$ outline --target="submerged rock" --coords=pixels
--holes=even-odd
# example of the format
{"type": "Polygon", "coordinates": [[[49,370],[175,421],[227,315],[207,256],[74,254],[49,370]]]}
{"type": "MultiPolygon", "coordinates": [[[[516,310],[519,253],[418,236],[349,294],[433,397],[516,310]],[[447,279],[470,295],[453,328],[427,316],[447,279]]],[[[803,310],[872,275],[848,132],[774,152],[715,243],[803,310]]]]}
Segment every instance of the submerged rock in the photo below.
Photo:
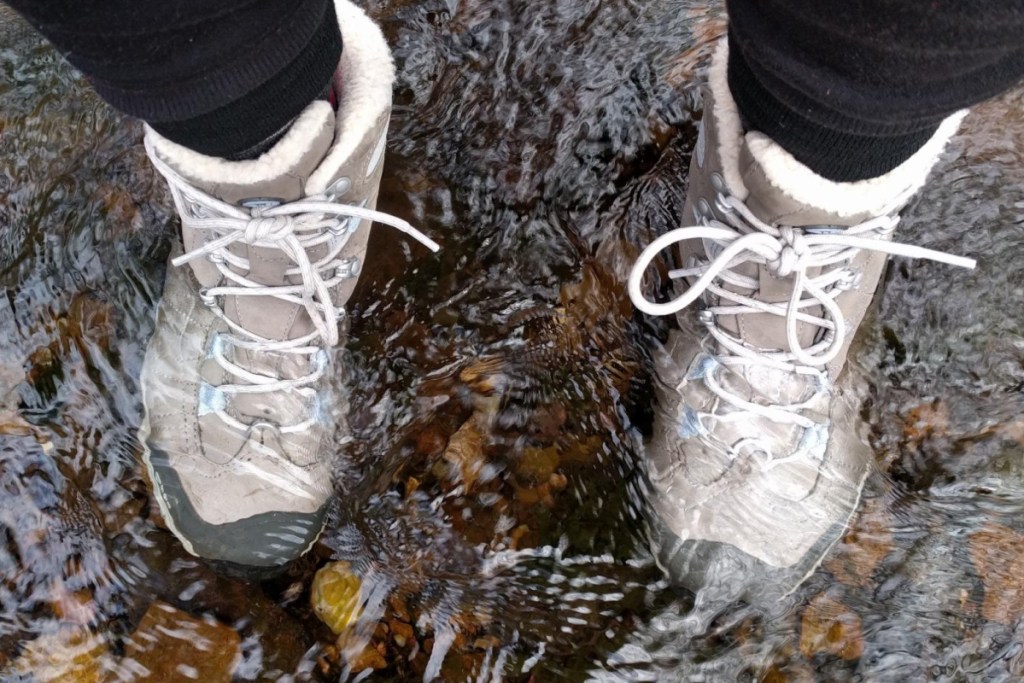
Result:
{"type": "Polygon", "coordinates": [[[155,602],[150,607],[135,631],[125,642],[125,657],[120,661],[121,679],[138,683],[189,680],[211,683],[229,683],[241,654],[241,639],[235,630],[219,622],[197,618],[162,602],[155,602]]]}
{"type": "Polygon", "coordinates": [[[318,570],[313,580],[310,600],[315,613],[335,634],[342,634],[359,619],[362,612],[361,581],[357,575],[353,572],[349,563],[344,561],[338,561],[327,564],[318,570]]]}

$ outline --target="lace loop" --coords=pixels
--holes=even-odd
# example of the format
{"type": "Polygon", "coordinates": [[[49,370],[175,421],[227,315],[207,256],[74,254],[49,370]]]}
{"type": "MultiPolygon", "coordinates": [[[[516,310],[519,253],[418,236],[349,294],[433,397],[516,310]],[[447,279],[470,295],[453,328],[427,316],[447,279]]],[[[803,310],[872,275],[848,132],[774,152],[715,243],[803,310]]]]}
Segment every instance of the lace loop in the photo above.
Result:
{"type": "MultiPolygon", "coordinates": [[[[931,260],[969,269],[977,265],[974,260],[908,244],[894,243],[887,240],[899,218],[887,216],[872,219],[848,228],[799,228],[768,225],[756,218],[743,203],[732,196],[720,195],[715,201],[730,205],[731,211],[725,217],[728,223],[710,217],[704,225],[677,228],[656,239],[640,254],[629,276],[628,291],[632,301],[639,310],[652,315],[671,315],[689,306],[707,292],[734,306],[716,305],[707,309],[714,315],[738,315],[750,313],[766,313],[785,317],[788,349],[778,351],[786,360],[809,366],[824,366],[838,355],[846,340],[846,324],[835,297],[847,288],[834,286],[845,277],[846,267],[860,251],[874,251],[886,254],[931,260]],[[699,240],[716,245],[721,250],[700,267],[670,271],[670,278],[696,278],[685,291],[669,302],[660,303],[647,300],[642,291],[643,276],[650,264],[666,249],[690,240],[699,240]],[[780,277],[793,277],[793,290],[786,304],[761,301],[720,286],[725,283],[748,282],[749,278],[734,271],[745,262],[764,266],[780,277]],[[824,332],[820,339],[805,348],[798,339],[798,322],[814,324],[824,332]],[[822,308],[823,316],[810,316],[800,309],[822,308]],[[820,275],[810,277],[807,271],[819,269],[820,275]]],[[[757,352],[733,340],[741,355],[757,356],[757,352]]]]}

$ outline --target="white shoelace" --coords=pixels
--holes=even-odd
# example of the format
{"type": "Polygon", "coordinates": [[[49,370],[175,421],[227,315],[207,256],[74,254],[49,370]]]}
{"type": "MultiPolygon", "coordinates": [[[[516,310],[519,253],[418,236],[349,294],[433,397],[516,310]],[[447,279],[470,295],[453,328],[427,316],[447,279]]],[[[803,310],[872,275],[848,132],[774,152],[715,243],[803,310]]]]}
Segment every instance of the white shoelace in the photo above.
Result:
{"type": "Polygon", "coordinates": [[[973,270],[975,260],[916,246],[888,241],[899,220],[898,215],[875,218],[847,228],[798,228],[770,226],[757,218],[741,200],[722,192],[716,199],[716,208],[725,220],[709,219],[705,225],[677,228],[656,239],[641,253],[630,274],[627,287],[632,302],[640,310],[653,315],[670,315],[684,309],[707,292],[719,300],[701,311],[700,318],[722,351],[713,357],[717,366],[764,366],[804,375],[817,389],[811,397],[794,404],[764,405],[752,403],[725,388],[710,370],[703,376],[707,389],[738,411],[727,416],[715,415],[717,419],[739,420],[752,414],[810,429],[816,424],[799,413],[830,385],[824,367],[838,355],[845,344],[847,331],[844,316],[835,298],[855,286],[857,275],[848,266],[861,250],[914,258],[922,258],[973,270]],[[670,278],[697,278],[684,293],[664,304],[648,301],[642,291],[643,276],[652,261],[666,248],[695,238],[713,244],[721,251],[692,267],[670,271],[670,278]],[[754,349],[718,326],[715,317],[749,314],[764,313],[785,317],[788,351],[754,349]],[[752,291],[759,290],[758,280],[735,272],[739,266],[752,263],[767,267],[779,277],[793,277],[793,289],[788,302],[777,303],[761,301],[726,288],[725,284],[752,291]],[[809,323],[825,331],[806,348],[799,340],[798,323],[809,323]],[[805,313],[805,309],[821,308],[822,316],[805,313]],[[812,277],[807,272],[820,269],[819,274],[812,277]]]}
{"type": "MultiPolygon", "coordinates": [[[[234,334],[219,334],[213,346],[213,358],[228,373],[244,382],[216,386],[224,394],[251,394],[293,390],[310,399],[316,392],[311,386],[320,380],[326,370],[326,349],[339,343],[338,325],[345,310],[332,304],[331,289],[355,274],[349,261],[338,256],[363,220],[376,221],[405,233],[435,252],[441,247],[406,221],[382,212],[335,202],[323,194],[267,208],[246,209],[226,203],[198,189],[157,156],[147,136],[146,145],[152,163],[167,180],[184,227],[218,236],[193,250],[173,259],[172,264],[177,268],[203,257],[216,266],[225,284],[203,289],[199,294],[205,304],[234,334]],[[311,333],[294,339],[274,340],[255,334],[229,318],[217,301],[225,296],[271,297],[304,307],[315,329],[311,333]],[[307,356],[313,367],[309,373],[295,378],[280,378],[254,373],[230,361],[224,353],[224,344],[252,352],[269,352],[307,356]],[[301,276],[299,284],[267,285],[247,279],[234,270],[248,271],[249,262],[228,249],[238,243],[255,247],[277,249],[296,265],[284,271],[287,277],[301,276]],[[308,250],[333,242],[323,257],[312,261],[308,250]]],[[[220,408],[215,413],[232,427],[243,431],[250,428],[220,408]]],[[[313,422],[312,418],[299,424],[279,427],[282,433],[306,430],[313,422]]]]}

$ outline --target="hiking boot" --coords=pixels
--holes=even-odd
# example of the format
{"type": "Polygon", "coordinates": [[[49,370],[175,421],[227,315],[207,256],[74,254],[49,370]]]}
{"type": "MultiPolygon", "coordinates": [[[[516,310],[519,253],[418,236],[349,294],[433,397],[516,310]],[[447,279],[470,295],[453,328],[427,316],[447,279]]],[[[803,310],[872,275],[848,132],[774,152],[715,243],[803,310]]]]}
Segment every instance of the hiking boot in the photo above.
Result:
{"type": "Polygon", "coordinates": [[[684,215],[694,226],[676,229],[654,241],[641,255],[630,276],[629,292],[637,308],[655,315],[676,314],[678,327],[655,353],[657,408],[653,433],[645,451],[651,487],[651,536],[658,559],[672,579],[694,590],[708,589],[729,600],[771,601],[792,591],[813,571],[843,531],[856,508],[873,457],[857,418],[861,398],[842,372],[851,341],[873,297],[888,254],[931,259],[971,268],[974,261],[890,241],[902,208],[920,188],[964,113],[944,121],[933,138],[910,159],[883,177],[841,184],[818,176],[761,133],[744,133],[726,81],[727,45],[723,39],[712,60],[701,128],[691,165],[684,215]],[[681,268],[670,272],[678,296],[667,304],[646,301],[640,288],[647,266],[666,248],[673,250],[681,268]]]}
{"type": "Polygon", "coordinates": [[[390,110],[393,69],[390,53],[379,29],[362,11],[344,0],[336,2],[345,47],[336,77],[340,100],[337,112],[325,100],[311,103],[277,144],[258,159],[238,162],[204,156],[172,143],[147,127],[145,145],[152,163],[166,179],[182,222],[182,247],[172,252],[163,295],[141,376],[145,414],[140,434],[153,492],[167,524],[190,553],[213,560],[250,567],[277,567],[303,554],[321,533],[332,488],[331,456],[337,430],[344,430],[344,411],[332,382],[339,373],[334,351],[343,341],[344,307],[357,283],[372,221],[400,228],[436,251],[438,246],[399,219],[375,212],[390,110]]]}

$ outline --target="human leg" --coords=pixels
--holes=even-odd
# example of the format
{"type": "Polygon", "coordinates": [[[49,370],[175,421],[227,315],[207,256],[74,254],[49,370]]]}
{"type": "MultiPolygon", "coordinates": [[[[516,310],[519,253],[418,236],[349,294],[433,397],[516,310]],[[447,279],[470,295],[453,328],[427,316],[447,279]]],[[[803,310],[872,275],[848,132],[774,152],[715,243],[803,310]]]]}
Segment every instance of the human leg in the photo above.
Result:
{"type": "Polygon", "coordinates": [[[333,81],[342,50],[342,37],[331,0],[301,0],[292,4],[265,0],[234,0],[212,3],[196,0],[169,3],[114,0],[102,2],[70,2],[66,0],[12,0],[11,5],[20,12],[86,76],[98,94],[115,108],[144,121],[168,139],[203,154],[237,159],[254,157],[268,148],[312,101],[322,97],[333,81]]]}
{"type": "MultiPolygon", "coordinates": [[[[182,223],[182,244],[172,251],[164,293],[140,377],[145,411],[140,431],[142,456],[164,519],[189,552],[210,559],[244,566],[278,567],[308,550],[321,531],[333,486],[331,454],[346,418],[333,385],[338,373],[335,349],[343,342],[344,307],[356,284],[373,220],[411,233],[432,248],[437,247],[402,221],[375,211],[390,111],[393,64],[380,29],[348,0],[338,0],[329,7],[335,30],[345,34],[346,50],[331,55],[325,83],[314,82],[295,117],[281,116],[285,130],[261,155],[237,161],[206,154],[161,133],[147,122],[144,142],[151,161],[167,181],[182,223]],[[340,94],[336,107],[315,97],[330,82],[340,94]]],[[[167,108],[197,117],[233,107],[238,100],[208,96],[198,75],[194,95],[167,108]]],[[[160,79],[156,65],[139,79],[160,79]]],[[[232,20],[247,22],[242,6],[232,20]]],[[[279,78],[273,74],[257,91],[279,78]]]]}
{"type": "MultiPolygon", "coordinates": [[[[935,259],[967,267],[971,261],[891,242],[900,211],[921,186],[962,116],[947,107],[972,103],[992,93],[980,88],[953,98],[936,94],[932,105],[909,106],[899,115],[848,106],[833,109],[835,87],[796,91],[808,99],[789,108],[785,88],[750,87],[749,77],[736,73],[732,39],[718,48],[711,68],[701,132],[693,158],[684,215],[689,224],[660,238],[643,253],[630,279],[630,293],[639,308],[653,314],[676,314],[679,328],[656,354],[658,407],[654,429],[647,451],[652,488],[652,532],[661,562],[674,578],[694,588],[712,586],[727,596],[767,601],[793,589],[814,569],[842,531],[857,505],[872,455],[857,425],[858,391],[842,371],[850,343],[877,286],[888,253],[935,259]],[[645,301],[640,287],[645,267],[664,248],[678,249],[677,298],[663,305],[645,301]],[[801,147],[814,139],[820,148],[808,156],[801,147]],[[765,133],[795,141],[793,151],[765,133]],[[846,137],[856,149],[854,154],[835,141],[846,137]],[[822,174],[858,177],[841,183],[822,174]]],[[[865,98],[872,87],[884,93],[874,71],[855,95],[865,98]]],[[[1014,82],[1001,65],[990,81],[1014,82]]],[[[829,35],[818,34],[813,39],[828,43],[829,35]]],[[[743,44],[745,56],[758,49],[743,44]]]]}
{"type": "Polygon", "coordinates": [[[830,180],[847,182],[880,176],[904,162],[934,134],[943,118],[1004,91],[1019,81],[1024,70],[1024,2],[1017,0],[917,3],[882,0],[843,3],[808,0],[728,0],[730,24],[729,85],[747,129],[760,131],[817,173],[830,180]]]}

